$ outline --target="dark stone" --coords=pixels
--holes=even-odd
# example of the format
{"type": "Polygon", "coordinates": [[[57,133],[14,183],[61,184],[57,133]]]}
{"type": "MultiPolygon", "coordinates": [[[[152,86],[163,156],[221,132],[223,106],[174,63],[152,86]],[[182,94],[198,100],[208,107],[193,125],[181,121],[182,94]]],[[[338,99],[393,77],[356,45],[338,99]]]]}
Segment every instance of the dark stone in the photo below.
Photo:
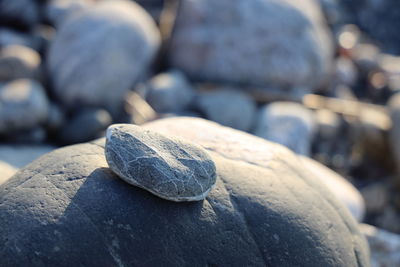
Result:
{"type": "Polygon", "coordinates": [[[107,161],[111,169],[126,182],[142,188],[162,198],[173,201],[193,201],[204,200],[214,185],[216,180],[215,167],[214,163],[205,150],[200,147],[185,141],[164,136],[157,133],[134,125],[126,124],[116,124],[109,127],[107,131],[107,139],[105,153],[107,161]]]}
{"type": "Polygon", "coordinates": [[[99,137],[103,134],[105,129],[112,123],[112,119],[110,115],[107,111],[102,109],[87,108],[76,113],[64,124],[60,130],[59,139],[63,144],[69,144],[86,142],[94,139],[99,137]]]}
{"type": "MultiPolygon", "coordinates": [[[[83,144],[59,149],[44,156],[23,169],[0,187],[0,242],[2,246],[0,253],[2,266],[41,266],[45,265],[74,266],[241,266],[368,266],[368,247],[354,220],[346,210],[314,176],[302,167],[295,156],[283,147],[244,134],[244,140],[235,140],[239,142],[249,139],[258,144],[263,143],[265,167],[226,157],[221,153],[209,152],[217,168],[217,184],[204,201],[181,203],[176,203],[159,198],[146,191],[123,182],[109,169],[104,156],[104,139],[92,144],[83,144]]],[[[209,127],[222,133],[229,131],[222,128],[218,131],[211,122],[209,127]]],[[[237,146],[218,143],[223,149],[237,146]]]]}

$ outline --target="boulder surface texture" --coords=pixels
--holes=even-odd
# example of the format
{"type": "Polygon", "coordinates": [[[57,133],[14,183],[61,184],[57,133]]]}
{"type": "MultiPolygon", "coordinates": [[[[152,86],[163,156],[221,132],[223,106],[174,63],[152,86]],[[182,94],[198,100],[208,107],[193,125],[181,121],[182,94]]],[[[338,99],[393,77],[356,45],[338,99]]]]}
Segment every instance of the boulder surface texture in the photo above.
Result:
{"type": "MultiPolygon", "coordinates": [[[[194,124],[200,124],[203,129],[190,136],[192,142],[202,143],[215,163],[217,177],[216,184],[205,200],[179,203],[164,200],[144,190],[124,182],[110,170],[104,155],[104,140],[62,148],[45,155],[21,170],[0,187],[0,244],[0,258],[3,266],[27,265],[32,266],[54,265],[61,266],[264,266],[369,266],[368,247],[353,218],[335,197],[311,173],[304,169],[295,155],[282,146],[199,119],[193,119],[194,124]],[[240,157],[246,150],[230,155],[229,148],[233,148],[245,143],[249,150],[264,150],[263,155],[255,153],[254,162],[240,157]]],[[[185,125],[178,119],[166,119],[160,124],[155,123],[147,126],[162,132],[170,132],[177,136],[183,136],[185,125]],[[174,132],[171,125],[180,130],[174,132]]]]}

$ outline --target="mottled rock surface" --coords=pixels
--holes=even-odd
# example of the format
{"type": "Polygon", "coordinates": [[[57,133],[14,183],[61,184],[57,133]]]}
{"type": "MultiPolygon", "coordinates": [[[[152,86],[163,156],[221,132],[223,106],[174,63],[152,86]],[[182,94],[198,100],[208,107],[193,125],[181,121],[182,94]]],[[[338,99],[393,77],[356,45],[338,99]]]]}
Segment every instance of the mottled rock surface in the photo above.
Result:
{"type": "Polygon", "coordinates": [[[159,134],[134,125],[124,124],[116,124],[111,126],[107,130],[107,140],[105,150],[106,159],[111,169],[126,182],[142,188],[164,199],[175,201],[192,201],[203,200],[214,186],[216,180],[215,167],[214,163],[205,150],[198,146],[178,139],[172,139],[159,134]]]}
{"type": "Polygon", "coordinates": [[[17,45],[11,45],[0,48],[0,81],[4,81],[22,78],[32,79],[38,76],[39,67],[41,62],[40,55],[34,50],[28,47],[17,45]]]}
{"type": "Polygon", "coordinates": [[[309,155],[310,153],[312,137],[315,129],[315,123],[312,112],[307,109],[303,106],[299,104],[290,102],[274,102],[263,107],[259,110],[257,120],[254,131],[254,134],[258,136],[283,145],[289,148],[296,153],[304,155],[309,155]]]}
{"type": "Polygon", "coordinates": [[[21,129],[29,129],[39,125],[47,119],[49,104],[44,88],[38,83],[34,81],[25,79],[18,79],[1,86],[0,84],[0,133],[8,132],[21,129]]]}
{"type": "Polygon", "coordinates": [[[204,81],[224,82],[283,88],[303,87],[310,90],[321,82],[328,71],[332,55],[332,49],[318,4],[312,0],[301,1],[291,0],[278,1],[270,0],[255,0],[251,1],[233,0],[203,0],[195,1],[185,0],[181,3],[171,41],[169,58],[171,65],[184,71],[192,79],[204,81]]]}
{"type": "MultiPolygon", "coordinates": [[[[278,148],[271,148],[273,143],[246,133],[229,128],[201,119],[187,118],[172,118],[159,120],[147,124],[144,126],[168,135],[176,135],[177,132],[182,137],[197,143],[209,150],[214,151],[230,159],[247,162],[247,163],[268,168],[270,160],[278,148]]],[[[312,173],[313,178],[317,179],[328,187],[333,194],[346,206],[356,219],[362,218],[365,212],[365,204],[359,192],[348,182],[341,176],[315,161],[300,155],[299,159],[304,168],[312,173]],[[339,191],[338,186],[341,188],[339,191]]],[[[274,145],[281,148],[281,146],[274,145]]]]}
{"type": "Polygon", "coordinates": [[[66,106],[72,107],[84,104],[90,106],[94,106],[106,108],[113,113],[118,112],[122,105],[124,96],[148,67],[159,45],[160,40],[159,33],[154,22],[151,18],[140,6],[133,2],[119,0],[121,1],[105,1],[69,20],[60,28],[49,50],[48,59],[48,69],[53,81],[55,95],[66,106]]]}
{"type": "MultiPolygon", "coordinates": [[[[210,130],[195,132],[191,139],[200,141],[208,138],[210,146],[219,146],[221,150],[214,153],[209,149],[209,153],[217,168],[217,184],[204,201],[177,203],[159,198],[142,189],[130,185],[118,178],[108,167],[104,154],[104,139],[92,144],[84,144],[63,148],[46,155],[23,169],[0,187],[0,242],[5,245],[0,251],[3,266],[27,265],[31,266],[56,265],[88,265],[175,266],[179,265],[246,266],[368,266],[368,247],[353,218],[322,184],[298,162],[297,157],[283,147],[241,132],[240,139],[234,133],[225,138],[225,134],[234,130],[208,123],[210,130]],[[251,163],[239,158],[253,150],[266,152],[255,156],[262,164],[251,163]],[[238,153],[229,156],[229,148],[238,148],[237,144],[243,144],[238,153]],[[212,135],[221,131],[217,136],[212,135]]],[[[178,135],[185,132],[186,126],[180,125],[179,130],[172,134],[178,135]]],[[[153,123],[152,127],[172,131],[163,126],[153,123]]],[[[175,118],[162,122],[172,125],[175,118]]],[[[204,127],[205,120],[195,120],[204,127]]]]}
{"type": "Polygon", "coordinates": [[[216,91],[201,92],[196,99],[194,104],[197,109],[208,119],[229,127],[244,131],[249,131],[253,125],[256,115],[256,103],[251,97],[241,91],[225,88],[221,88],[216,91]]]}
{"type": "Polygon", "coordinates": [[[169,72],[160,74],[154,77],[149,81],[148,86],[148,91],[146,95],[146,99],[152,107],[158,112],[165,113],[178,112],[182,111],[188,107],[191,103],[195,95],[195,90],[183,74],[180,71],[174,70],[169,72]]]}

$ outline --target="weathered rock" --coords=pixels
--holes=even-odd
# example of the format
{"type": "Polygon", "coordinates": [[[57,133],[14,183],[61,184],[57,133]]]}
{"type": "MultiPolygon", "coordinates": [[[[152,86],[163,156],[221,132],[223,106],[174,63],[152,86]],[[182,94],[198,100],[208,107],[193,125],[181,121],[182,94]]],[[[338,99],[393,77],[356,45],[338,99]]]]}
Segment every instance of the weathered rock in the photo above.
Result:
{"type": "Polygon", "coordinates": [[[35,26],[39,21],[39,10],[38,1],[26,0],[0,0],[0,24],[7,26],[13,26],[27,28],[31,28],[35,26]]]}
{"type": "Polygon", "coordinates": [[[332,48],[318,4],[311,0],[298,2],[291,0],[279,1],[267,0],[245,1],[220,0],[220,1],[209,0],[193,1],[186,0],[181,3],[171,41],[169,59],[172,66],[182,70],[192,79],[204,81],[237,83],[258,86],[274,86],[280,88],[304,87],[309,91],[321,82],[328,70],[332,55],[332,48]]]}
{"type": "Polygon", "coordinates": [[[17,45],[12,45],[4,47],[0,50],[0,81],[11,80],[22,78],[32,79],[37,77],[41,60],[40,55],[34,50],[28,47],[17,45]]]}
{"type": "Polygon", "coordinates": [[[315,124],[313,114],[303,106],[299,104],[290,102],[275,102],[264,106],[260,109],[254,131],[254,134],[258,136],[283,145],[289,148],[298,154],[309,155],[310,151],[313,133],[315,128],[315,124]]]}
{"type": "MultiPolygon", "coordinates": [[[[270,159],[274,156],[268,151],[277,149],[278,148],[270,149],[271,143],[257,137],[229,128],[201,119],[187,118],[172,118],[155,121],[144,125],[144,126],[167,135],[175,135],[179,132],[179,136],[197,143],[209,150],[217,152],[227,158],[235,160],[244,161],[250,164],[269,168],[270,159]]],[[[348,182],[342,177],[326,167],[307,157],[299,156],[301,163],[306,169],[312,173],[312,176],[318,179],[330,189],[333,193],[349,210],[356,219],[362,218],[365,212],[365,205],[363,200],[358,191],[348,182]],[[340,192],[339,187],[344,191],[340,192]]]]}
{"type": "Polygon", "coordinates": [[[365,203],[363,198],[359,191],[349,182],[344,178],[339,175],[330,169],[319,163],[307,157],[301,156],[300,155],[300,159],[307,169],[309,169],[315,176],[320,178],[320,179],[347,208],[358,222],[363,221],[365,215],[366,209],[365,203]]]}
{"type": "Polygon", "coordinates": [[[160,39],[158,31],[154,23],[141,7],[134,2],[122,1],[105,1],[66,22],[59,30],[50,48],[48,64],[48,68],[53,81],[55,94],[61,102],[70,107],[81,105],[88,105],[106,108],[114,114],[118,112],[121,108],[125,94],[133,87],[138,78],[150,63],[159,45],[160,39]]]}
{"type": "MultiPolygon", "coordinates": [[[[368,249],[365,239],[358,231],[355,221],[345,209],[318,180],[298,163],[296,156],[284,148],[261,139],[197,119],[194,124],[208,125],[207,131],[193,131],[192,138],[199,141],[208,139],[210,144],[222,149],[216,153],[208,152],[217,166],[217,184],[204,201],[185,203],[177,203],[163,200],[139,188],[128,185],[111,172],[104,157],[103,140],[92,144],[82,144],[57,150],[43,157],[22,170],[0,187],[0,242],[7,245],[0,252],[3,266],[27,265],[32,266],[53,265],[62,264],[105,265],[175,266],[180,265],[247,266],[368,266],[368,249]],[[262,164],[253,164],[234,158],[247,153],[246,148],[261,152],[250,158],[261,160],[262,164]],[[229,148],[237,148],[236,152],[230,151],[234,157],[229,156],[229,148]]],[[[185,125],[173,123],[176,119],[162,120],[167,125],[174,125],[179,131],[171,131],[176,136],[189,130],[185,125]]],[[[151,126],[168,131],[172,130],[155,123],[151,126]]]]}
{"type": "Polygon", "coordinates": [[[22,129],[29,129],[34,127],[45,121],[48,115],[48,109],[49,105],[47,97],[43,88],[39,83],[31,80],[19,79],[0,87],[0,133],[9,132],[22,129]]]}
{"type": "Polygon", "coordinates": [[[5,162],[0,160],[0,185],[4,183],[6,181],[13,175],[18,171],[18,169],[12,166],[5,162]]]}
{"type": "Polygon", "coordinates": [[[229,127],[244,131],[249,131],[253,125],[256,114],[256,103],[250,96],[238,90],[234,90],[226,88],[221,88],[218,90],[205,92],[201,92],[196,98],[194,104],[200,113],[201,112],[208,119],[229,127]]]}
{"type": "Polygon", "coordinates": [[[400,235],[389,232],[375,227],[371,225],[361,224],[360,227],[361,231],[367,238],[369,245],[371,249],[371,267],[381,267],[398,266],[400,263],[400,235]]]}
{"type": "Polygon", "coordinates": [[[173,112],[178,112],[182,111],[188,107],[192,101],[195,96],[195,90],[189,83],[183,74],[176,70],[174,70],[167,73],[163,73],[156,76],[150,80],[148,85],[149,87],[146,98],[150,105],[158,112],[164,113],[173,112]]]}
{"type": "Polygon", "coordinates": [[[215,166],[212,160],[208,155],[206,151],[201,148],[190,143],[179,140],[175,140],[137,126],[126,124],[116,124],[109,127],[107,131],[107,140],[105,150],[106,159],[111,169],[126,182],[142,188],[164,199],[175,201],[194,201],[203,200],[214,186],[216,181],[215,166]]]}
{"type": "Polygon", "coordinates": [[[59,139],[62,143],[67,144],[80,143],[85,142],[101,137],[104,133],[105,129],[112,123],[112,119],[110,115],[107,111],[102,109],[86,108],[75,114],[68,122],[64,124],[60,131],[59,139]]]}

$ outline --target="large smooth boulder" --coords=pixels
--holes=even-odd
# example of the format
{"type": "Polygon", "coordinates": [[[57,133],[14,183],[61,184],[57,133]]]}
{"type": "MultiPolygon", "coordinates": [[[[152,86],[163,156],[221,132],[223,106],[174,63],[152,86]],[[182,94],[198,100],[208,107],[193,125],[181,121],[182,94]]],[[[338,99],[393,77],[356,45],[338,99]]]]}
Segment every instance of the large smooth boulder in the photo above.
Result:
{"type": "MultiPolygon", "coordinates": [[[[217,184],[204,201],[185,203],[177,203],[161,199],[120,179],[109,169],[104,156],[104,140],[62,148],[44,156],[23,169],[0,187],[0,242],[4,245],[0,252],[3,266],[27,265],[31,266],[54,265],[70,265],[189,266],[368,266],[368,247],[354,220],[348,212],[316,178],[302,166],[297,157],[284,147],[243,133],[240,139],[234,130],[198,119],[193,119],[193,123],[203,125],[202,132],[195,131],[191,138],[191,142],[197,142],[207,149],[217,168],[217,184]],[[240,157],[246,155],[246,149],[240,149],[238,153],[229,152],[229,148],[234,148],[246,144],[249,150],[264,151],[263,155],[255,153],[253,162],[240,157]]],[[[160,132],[168,132],[178,136],[184,136],[186,125],[179,119],[166,119],[146,126],[160,132]],[[173,126],[180,131],[172,130],[173,126]]]]}
{"type": "Polygon", "coordinates": [[[254,0],[250,1],[238,0],[197,0],[182,0],[171,39],[169,58],[170,64],[174,67],[182,70],[193,79],[203,81],[224,82],[265,87],[273,87],[291,89],[300,87],[309,90],[317,86],[329,71],[332,57],[332,46],[319,5],[313,0],[298,1],[294,0],[254,0]]]}
{"type": "Polygon", "coordinates": [[[61,103],[69,107],[84,105],[103,107],[114,113],[118,113],[121,108],[124,98],[128,91],[133,88],[138,79],[148,68],[158,48],[160,41],[159,33],[153,20],[140,6],[133,2],[120,0],[118,1],[104,1],[95,6],[68,20],[61,26],[54,39],[49,50],[48,59],[48,69],[54,85],[54,93],[61,103]]]}

